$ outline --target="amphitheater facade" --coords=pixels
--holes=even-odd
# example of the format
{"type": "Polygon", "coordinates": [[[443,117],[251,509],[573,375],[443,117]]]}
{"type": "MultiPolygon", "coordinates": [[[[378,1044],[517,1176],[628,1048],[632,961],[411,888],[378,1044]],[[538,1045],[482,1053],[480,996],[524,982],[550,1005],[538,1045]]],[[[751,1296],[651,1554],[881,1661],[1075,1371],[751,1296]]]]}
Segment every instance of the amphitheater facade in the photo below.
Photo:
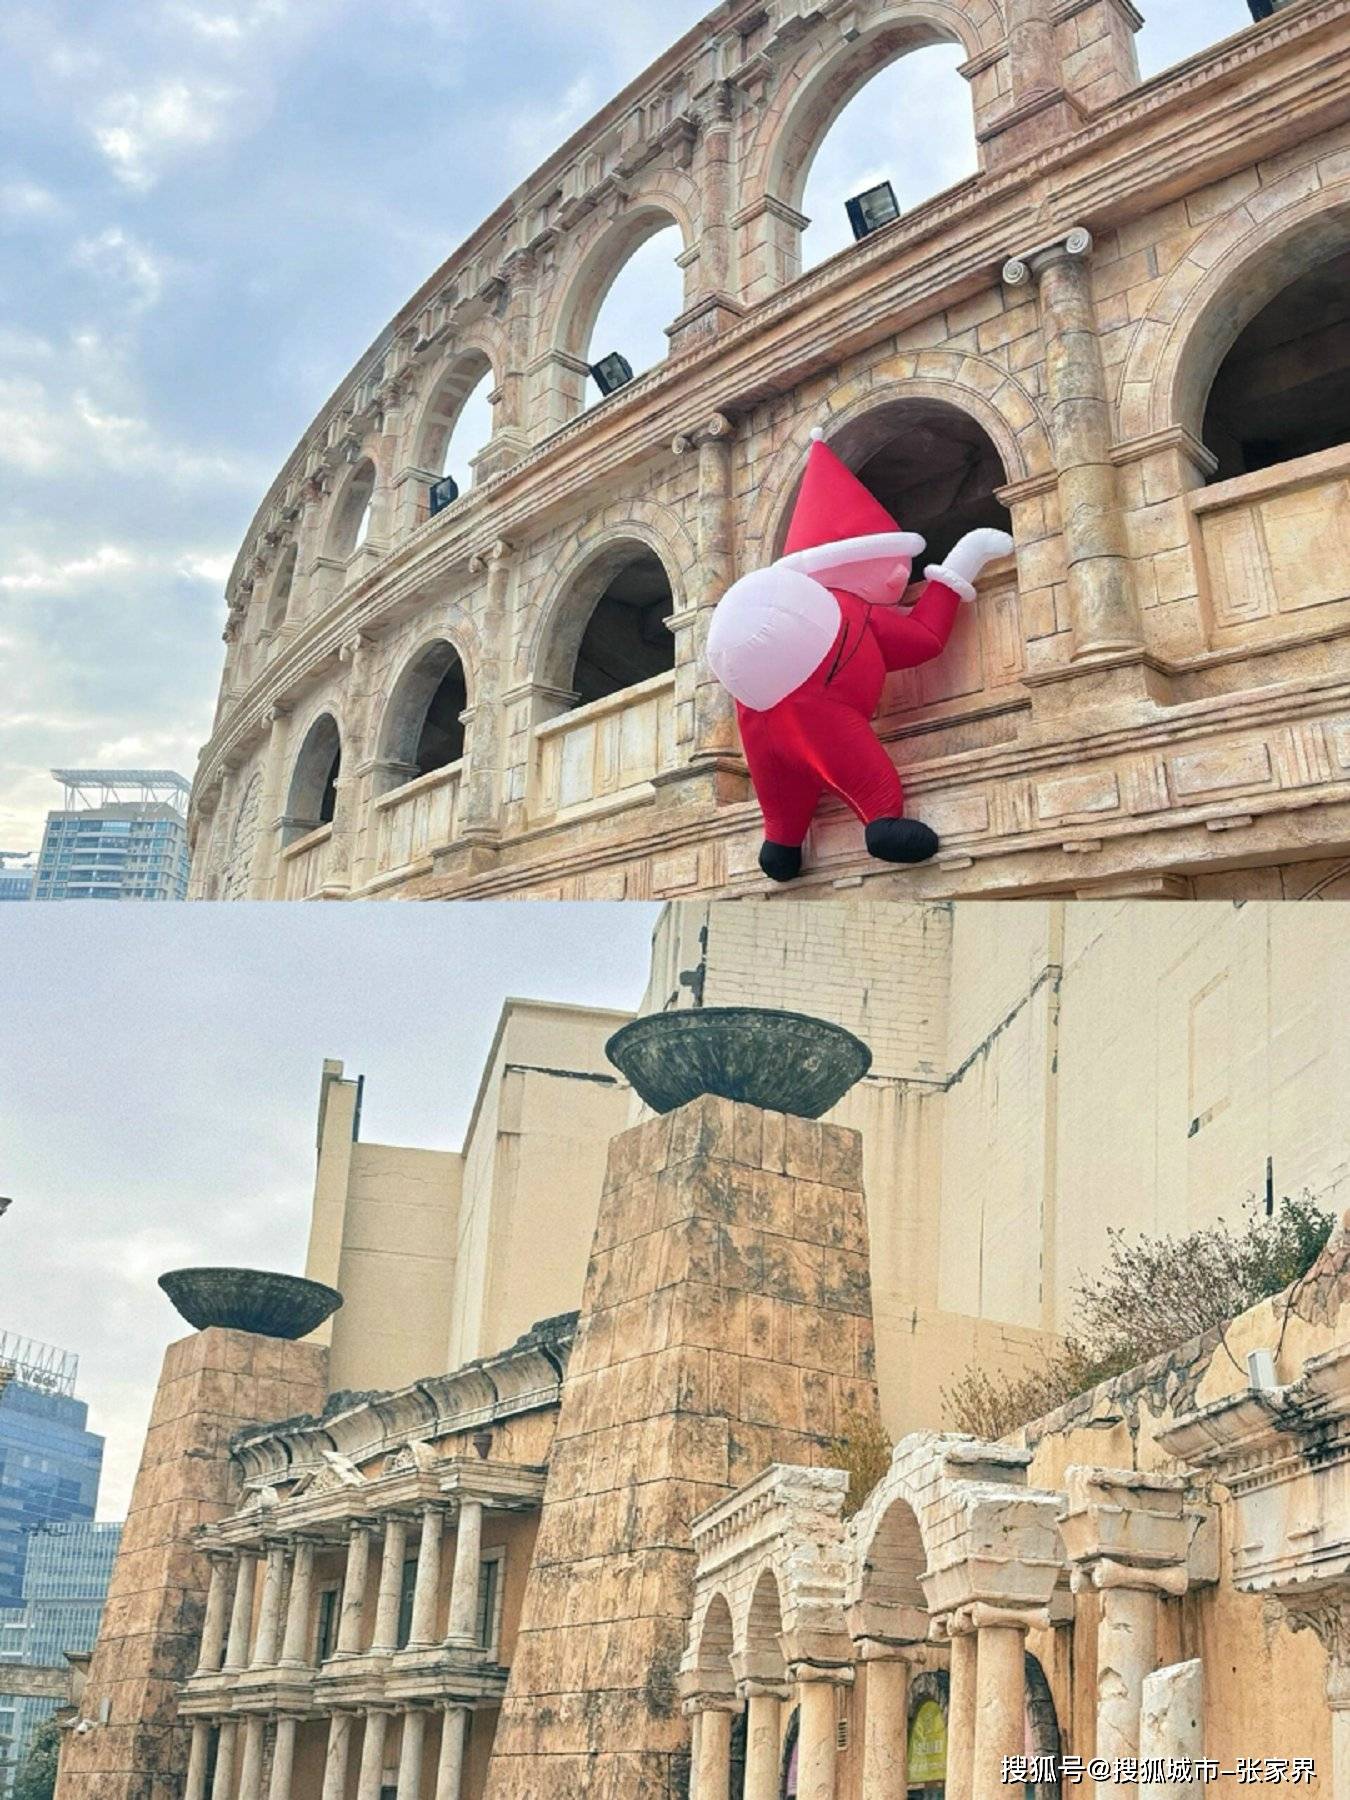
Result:
{"type": "Polygon", "coordinates": [[[229,580],[224,680],[192,798],[193,894],[203,898],[530,896],[606,898],[761,892],[758,819],[729,706],[701,659],[711,609],[732,578],[777,554],[814,427],[935,553],[970,524],[1008,523],[1016,557],[990,569],[941,661],[891,678],[877,726],[944,847],[932,864],[900,873],[867,859],[858,825],[840,809],[819,814],[798,893],[865,884],[874,898],[1029,894],[1293,898],[1350,891],[1350,332],[1350,0],[1299,0],[1141,85],[1132,0],[725,0],[519,187],[410,299],[319,413],[259,506],[229,580]],[[936,41],[962,47],[980,172],[803,274],[804,188],[813,156],[840,110],[887,63],[936,41]],[[614,275],[645,240],[673,223],[683,236],[684,300],[664,362],[588,408],[590,333],[614,275]],[[467,492],[433,513],[429,499],[466,394],[490,371],[493,424],[467,492]]]}

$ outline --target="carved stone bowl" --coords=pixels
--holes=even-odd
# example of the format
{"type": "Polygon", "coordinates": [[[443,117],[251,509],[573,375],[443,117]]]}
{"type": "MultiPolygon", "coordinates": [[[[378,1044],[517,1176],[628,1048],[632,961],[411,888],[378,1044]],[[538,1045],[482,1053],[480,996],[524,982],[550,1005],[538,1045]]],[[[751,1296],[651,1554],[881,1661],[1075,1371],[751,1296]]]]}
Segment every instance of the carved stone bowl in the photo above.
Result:
{"type": "Polygon", "coordinates": [[[604,1046],[609,1060],[621,1071],[647,1105],[663,1114],[708,1093],[766,1109],[814,1119],[831,1109],[868,1070],[872,1060],[869,1048],[841,1026],[800,1013],[751,1007],[714,1007],[645,1015],[620,1028],[604,1046]]]}
{"type": "Polygon", "coordinates": [[[340,1292],[319,1282],[285,1274],[239,1268],[183,1268],[162,1274],[158,1282],[182,1317],[197,1329],[217,1327],[285,1339],[299,1339],[311,1333],[344,1303],[340,1292]]]}

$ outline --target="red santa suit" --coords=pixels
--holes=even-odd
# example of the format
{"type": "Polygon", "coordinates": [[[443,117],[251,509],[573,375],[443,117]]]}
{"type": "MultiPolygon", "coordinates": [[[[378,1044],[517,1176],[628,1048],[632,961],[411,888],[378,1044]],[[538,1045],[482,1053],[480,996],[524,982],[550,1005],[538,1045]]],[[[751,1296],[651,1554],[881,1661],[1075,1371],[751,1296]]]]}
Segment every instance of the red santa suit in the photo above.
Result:
{"type": "Polygon", "coordinates": [[[898,605],[909,584],[911,560],[925,548],[923,538],[900,531],[888,512],[822,441],[814,442],[782,558],[770,568],[745,577],[719,602],[709,633],[708,656],[715,673],[734,696],[747,765],[764,815],[766,841],[760,864],[774,879],[789,879],[800,870],[800,847],[825,788],[841,796],[865,826],[870,853],[889,861],[920,862],[939,846],[929,827],[903,817],[903,784],[871,726],[888,671],[916,666],[942,653],[962,602],[976,597],[968,571],[1012,548],[1005,534],[989,531],[970,534],[942,567],[932,567],[913,607],[898,605]]]}

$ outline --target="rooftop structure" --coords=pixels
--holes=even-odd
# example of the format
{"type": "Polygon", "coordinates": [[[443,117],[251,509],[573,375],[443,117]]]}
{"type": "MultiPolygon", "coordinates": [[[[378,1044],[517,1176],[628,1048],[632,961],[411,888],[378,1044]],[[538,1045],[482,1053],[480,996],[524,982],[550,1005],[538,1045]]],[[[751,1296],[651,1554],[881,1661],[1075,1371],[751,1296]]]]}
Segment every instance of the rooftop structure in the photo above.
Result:
{"type": "Polygon", "coordinates": [[[56,769],[51,772],[64,788],[64,809],[49,813],[30,897],[40,901],[83,899],[163,901],[185,898],[188,864],[185,807],[190,785],[174,771],[147,769],[56,769]]]}

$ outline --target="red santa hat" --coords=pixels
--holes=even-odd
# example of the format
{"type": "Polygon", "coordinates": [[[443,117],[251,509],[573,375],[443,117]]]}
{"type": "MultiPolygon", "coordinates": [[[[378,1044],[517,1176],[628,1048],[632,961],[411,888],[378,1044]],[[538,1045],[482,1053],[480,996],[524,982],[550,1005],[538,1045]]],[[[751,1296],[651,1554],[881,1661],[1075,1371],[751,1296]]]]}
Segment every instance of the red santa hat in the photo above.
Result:
{"type": "Polygon", "coordinates": [[[815,432],[780,563],[807,575],[827,586],[844,588],[870,599],[882,588],[894,599],[897,581],[902,590],[910,562],[926,548],[923,537],[900,530],[892,516],[815,432]]]}

